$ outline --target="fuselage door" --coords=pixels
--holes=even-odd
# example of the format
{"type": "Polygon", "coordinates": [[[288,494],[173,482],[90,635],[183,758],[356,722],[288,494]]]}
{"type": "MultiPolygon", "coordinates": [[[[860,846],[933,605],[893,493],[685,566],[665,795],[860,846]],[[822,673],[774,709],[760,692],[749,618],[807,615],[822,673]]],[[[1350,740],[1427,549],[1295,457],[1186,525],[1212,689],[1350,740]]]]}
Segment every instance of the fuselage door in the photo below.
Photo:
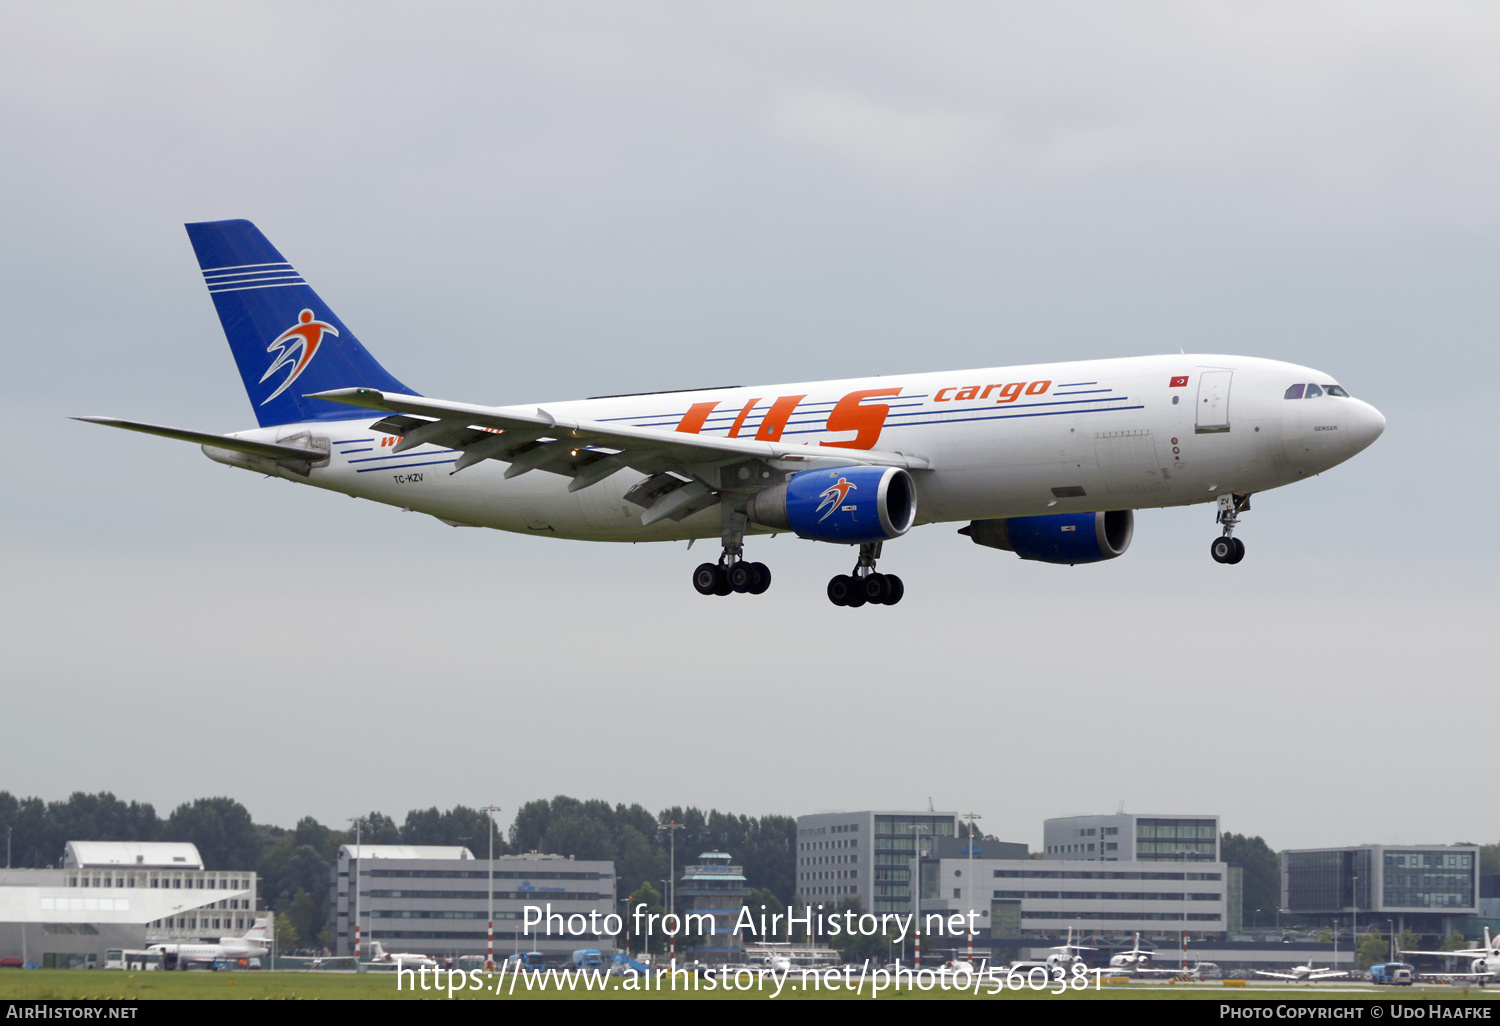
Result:
{"type": "Polygon", "coordinates": [[[1200,373],[1195,429],[1197,433],[1230,431],[1229,410],[1230,389],[1233,371],[1227,370],[1210,370],[1200,373]]]}

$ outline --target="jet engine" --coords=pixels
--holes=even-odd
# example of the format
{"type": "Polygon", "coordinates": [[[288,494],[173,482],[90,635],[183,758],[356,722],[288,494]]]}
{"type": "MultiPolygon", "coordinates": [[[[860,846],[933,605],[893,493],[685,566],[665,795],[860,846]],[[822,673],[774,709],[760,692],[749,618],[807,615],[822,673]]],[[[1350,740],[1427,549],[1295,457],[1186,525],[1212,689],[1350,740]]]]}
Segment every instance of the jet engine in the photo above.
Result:
{"type": "Polygon", "coordinates": [[[1090,563],[1119,557],[1127,550],[1133,534],[1133,510],[1047,515],[975,521],[958,532],[968,536],[977,544],[1015,552],[1020,558],[1059,564],[1090,563]]]}
{"type": "Polygon", "coordinates": [[[782,483],[756,494],[746,510],[751,521],[765,527],[790,531],[805,539],[852,544],[889,540],[905,534],[916,520],[916,491],[910,475],[905,470],[892,467],[848,466],[799,472],[782,483]]]}

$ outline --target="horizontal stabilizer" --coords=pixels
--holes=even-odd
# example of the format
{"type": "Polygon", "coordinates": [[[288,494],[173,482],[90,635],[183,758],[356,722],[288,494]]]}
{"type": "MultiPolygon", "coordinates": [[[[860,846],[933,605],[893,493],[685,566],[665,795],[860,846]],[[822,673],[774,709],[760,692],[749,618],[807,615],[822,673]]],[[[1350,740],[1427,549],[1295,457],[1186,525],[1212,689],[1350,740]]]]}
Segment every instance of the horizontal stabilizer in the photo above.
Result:
{"type": "Polygon", "coordinates": [[[144,433],[282,461],[289,460],[318,461],[327,458],[327,452],[305,447],[247,440],[218,434],[193,431],[105,417],[75,417],[71,419],[144,433]]]}

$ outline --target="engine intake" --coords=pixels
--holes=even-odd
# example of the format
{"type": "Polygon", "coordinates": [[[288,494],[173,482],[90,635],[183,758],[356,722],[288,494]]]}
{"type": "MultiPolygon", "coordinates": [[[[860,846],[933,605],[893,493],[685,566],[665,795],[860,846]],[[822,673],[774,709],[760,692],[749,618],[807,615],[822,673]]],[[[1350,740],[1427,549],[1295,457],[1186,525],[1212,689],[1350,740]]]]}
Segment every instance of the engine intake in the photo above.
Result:
{"type": "Polygon", "coordinates": [[[747,510],[750,519],[761,526],[792,531],[805,539],[853,544],[889,540],[905,534],[914,523],[916,512],[916,491],[910,475],[901,468],[859,466],[806,471],[792,475],[783,483],[755,494],[747,510]]]}
{"type": "Polygon", "coordinates": [[[975,521],[958,532],[969,536],[977,544],[1015,552],[1020,558],[1058,564],[1090,563],[1119,557],[1127,550],[1133,535],[1133,510],[1119,510],[1104,512],[1047,515],[975,521]]]}

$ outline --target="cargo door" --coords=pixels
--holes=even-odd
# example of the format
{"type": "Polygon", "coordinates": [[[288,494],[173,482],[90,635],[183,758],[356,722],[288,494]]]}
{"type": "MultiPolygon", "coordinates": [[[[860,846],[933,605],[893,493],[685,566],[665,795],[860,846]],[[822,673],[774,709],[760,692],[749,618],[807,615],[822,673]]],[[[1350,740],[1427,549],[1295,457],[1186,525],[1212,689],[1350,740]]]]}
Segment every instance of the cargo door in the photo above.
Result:
{"type": "Polygon", "coordinates": [[[1097,466],[1101,477],[1112,495],[1141,501],[1165,490],[1165,481],[1154,442],[1149,429],[1097,432],[1094,441],[1097,466]]]}
{"type": "Polygon", "coordinates": [[[1200,373],[1195,429],[1196,433],[1225,432],[1230,431],[1229,410],[1230,389],[1233,371],[1223,370],[1213,370],[1200,373]]]}

